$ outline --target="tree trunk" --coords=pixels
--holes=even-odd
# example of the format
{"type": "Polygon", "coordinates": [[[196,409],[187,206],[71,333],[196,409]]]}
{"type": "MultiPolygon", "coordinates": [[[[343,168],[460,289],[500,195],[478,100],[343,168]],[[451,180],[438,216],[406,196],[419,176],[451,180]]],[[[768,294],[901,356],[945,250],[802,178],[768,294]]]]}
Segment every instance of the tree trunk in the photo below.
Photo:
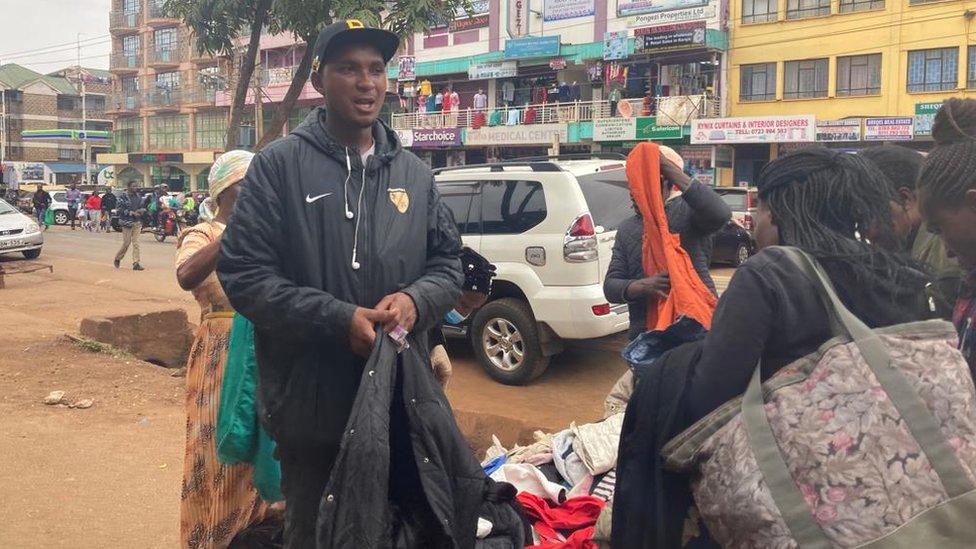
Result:
{"type": "Polygon", "coordinates": [[[304,36],[306,44],[306,50],[294,75],[287,91],[282,101],[278,106],[270,123],[264,130],[264,134],[255,146],[255,152],[259,150],[280,136],[283,127],[293,109],[295,104],[309,77],[314,49],[315,35],[304,36]]]}
{"type": "Polygon", "coordinates": [[[239,143],[239,128],[251,79],[253,75],[260,42],[261,33],[268,18],[272,0],[260,0],[256,3],[254,18],[251,26],[248,46],[240,67],[227,128],[225,150],[232,150],[237,148],[239,143]]]}

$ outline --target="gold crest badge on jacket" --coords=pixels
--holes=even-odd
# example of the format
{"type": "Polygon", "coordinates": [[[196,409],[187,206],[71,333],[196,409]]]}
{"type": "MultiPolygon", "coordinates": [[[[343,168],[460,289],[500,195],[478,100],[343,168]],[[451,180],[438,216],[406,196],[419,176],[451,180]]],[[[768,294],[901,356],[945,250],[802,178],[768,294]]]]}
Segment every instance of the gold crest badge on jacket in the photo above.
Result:
{"type": "Polygon", "coordinates": [[[409,196],[405,189],[399,188],[388,189],[389,196],[391,201],[396,208],[398,212],[402,214],[406,213],[409,208],[410,203],[409,196]]]}

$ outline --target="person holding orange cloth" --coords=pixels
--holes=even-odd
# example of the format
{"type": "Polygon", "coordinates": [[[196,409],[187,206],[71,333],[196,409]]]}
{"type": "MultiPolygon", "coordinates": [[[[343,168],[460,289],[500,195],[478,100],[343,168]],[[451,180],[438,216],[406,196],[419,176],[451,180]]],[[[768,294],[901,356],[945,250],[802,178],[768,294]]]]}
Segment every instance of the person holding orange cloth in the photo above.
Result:
{"type": "Polygon", "coordinates": [[[709,272],[713,235],[731,219],[731,209],[713,189],[690,178],[683,170],[683,159],[672,149],[647,142],[639,144],[628,156],[626,169],[636,215],[619,225],[604,288],[605,297],[613,303],[628,303],[630,315],[629,339],[633,340],[644,331],[665,329],[682,315],[693,318],[708,329],[716,302],[715,288],[709,272]],[[672,186],[681,191],[680,196],[671,197],[672,186]]]}

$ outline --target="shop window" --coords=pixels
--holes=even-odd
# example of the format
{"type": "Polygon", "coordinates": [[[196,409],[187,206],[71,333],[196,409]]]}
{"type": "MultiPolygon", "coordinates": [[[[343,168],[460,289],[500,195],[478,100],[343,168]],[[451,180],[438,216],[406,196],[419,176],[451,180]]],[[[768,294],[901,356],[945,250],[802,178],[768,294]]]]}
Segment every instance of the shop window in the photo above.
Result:
{"type": "Polygon", "coordinates": [[[788,0],[786,19],[798,19],[823,16],[830,15],[831,9],[830,4],[830,0],[788,0]]]}
{"type": "Polygon", "coordinates": [[[762,64],[741,65],[740,70],[741,75],[740,86],[740,101],[755,101],[774,100],[776,97],[776,63],[764,63],[762,64]]]}
{"type": "Polygon", "coordinates": [[[225,148],[227,124],[226,112],[222,110],[214,111],[202,111],[197,113],[195,121],[196,149],[221,149],[225,148]]]}
{"type": "Polygon", "coordinates": [[[839,9],[840,13],[847,13],[863,11],[879,10],[884,9],[885,4],[883,0],[840,0],[839,9]]]}
{"type": "Polygon", "coordinates": [[[881,63],[882,54],[837,57],[837,88],[836,95],[841,96],[852,96],[875,95],[880,93],[881,63]]]}
{"type": "Polygon", "coordinates": [[[976,88],[976,46],[969,46],[968,51],[967,64],[967,88],[976,88]]]}
{"type": "Polygon", "coordinates": [[[547,212],[544,192],[541,183],[526,181],[484,181],[481,186],[482,208],[482,232],[486,235],[521,234],[540,224],[545,220],[547,212]]]}
{"type": "Polygon", "coordinates": [[[812,98],[827,97],[828,69],[828,59],[815,59],[814,60],[792,61],[786,62],[784,66],[784,99],[812,98]]]}
{"type": "Polygon", "coordinates": [[[752,23],[775,22],[778,17],[778,4],[777,0],[742,0],[742,23],[752,23]]]}
{"type": "Polygon", "coordinates": [[[937,49],[910,51],[908,58],[908,83],[907,88],[909,92],[948,91],[956,89],[958,85],[958,48],[943,48],[937,49]]]}
{"type": "Polygon", "coordinates": [[[149,118],[149,144],[150,150],[176,150],[185,149],[187,145],[187,115],[163,115],[149,118]]]}

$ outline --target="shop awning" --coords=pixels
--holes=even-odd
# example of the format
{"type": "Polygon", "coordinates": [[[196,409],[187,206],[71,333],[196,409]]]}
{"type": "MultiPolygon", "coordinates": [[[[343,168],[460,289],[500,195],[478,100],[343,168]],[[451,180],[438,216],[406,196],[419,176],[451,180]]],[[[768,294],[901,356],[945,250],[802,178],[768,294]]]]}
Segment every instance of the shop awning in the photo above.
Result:
{"type": "MultiPolygon", "coordinates": [[[[85,173],[85,163],[63,162],[48,162],[46,165],[50,171],[56,174],[81,174],[85,173]]],[[[96,173],[102,170],[106,166],[97,164],[91,164],[92,173],[96,173]]]]}

